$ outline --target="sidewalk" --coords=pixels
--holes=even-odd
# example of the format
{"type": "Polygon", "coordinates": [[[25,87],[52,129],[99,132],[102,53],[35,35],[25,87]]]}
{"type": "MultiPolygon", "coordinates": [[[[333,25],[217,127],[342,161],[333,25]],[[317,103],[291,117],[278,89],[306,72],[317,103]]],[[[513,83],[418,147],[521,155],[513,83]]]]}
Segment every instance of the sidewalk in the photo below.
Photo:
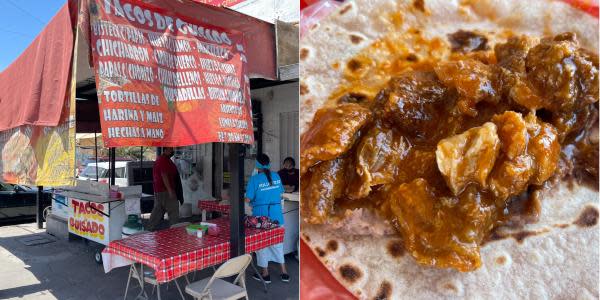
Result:
{"type": "MultiPolygon", "coordinates": [[[[0,299],[123,299],[128,272],[128,267],[115,269],[108,273],[104,273],[102,266],[95,263],[93,259],[93,248],[86,246],[83,240],[75,240],[71,241],[61,240],[45,233],[45,229],[38,230],[35,223],[28,224],[0,226],[0,291],[0,299]]],[[[268,285],[268,293],[265,293],[262,284],[251,278],[252,272],[250,267],[247,273],[246,280],[250,299],[298,299],[299,284],[298,261],[291,256],[286,256],[288,271],[292,277],[290,283],[282,283],[279,279],[278,267],[272,265],[271,270],[272,283],[268,285]]],[[[180,299],[176,286],[172,283],[167,286],[161,286],[161,293],[162,299],[180,299]]],[[[212,268],[198,273],[196,280],[212,275],[212,268]]],[[[138,286],[132,289],[130,284],[129,299],[133,299],[139,290],[138,286]]],[[[146,291],[150,296],[150,288],[146,286],[146,291]]],[[[180,286],[184,287],[184,281],[180,280],[180,286]]],[[[187,299],[193,299],[186,294],[187,299]]],[[[151,299],[157,299],[155,294],[151,299]]]]}

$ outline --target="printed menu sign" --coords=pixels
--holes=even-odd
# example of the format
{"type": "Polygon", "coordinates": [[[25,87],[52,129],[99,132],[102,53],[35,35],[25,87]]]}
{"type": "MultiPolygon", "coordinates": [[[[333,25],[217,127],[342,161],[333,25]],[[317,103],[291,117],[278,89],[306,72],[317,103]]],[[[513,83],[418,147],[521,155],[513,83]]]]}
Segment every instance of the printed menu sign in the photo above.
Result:
{"type": "Polygon", "coordinates": [[[246,60],[243,34],[180,17],[172,12],[150,6],[140,1],[130,0],[90,0],[91,40],[103,138],[107,147],[129,146],[180,146],[213,142],[240,143],[253,144],[253,139],[249,79],[246,75],[246,60]]]}
{"type": "Polygon", "coordinates": [[[69,198],[69,204],[68,229],[70,233],[78,235],[105,245],[109,243],[109,218],[103,214],[109,214],[108,204],[102,204],[75,199],[69,198]]]}

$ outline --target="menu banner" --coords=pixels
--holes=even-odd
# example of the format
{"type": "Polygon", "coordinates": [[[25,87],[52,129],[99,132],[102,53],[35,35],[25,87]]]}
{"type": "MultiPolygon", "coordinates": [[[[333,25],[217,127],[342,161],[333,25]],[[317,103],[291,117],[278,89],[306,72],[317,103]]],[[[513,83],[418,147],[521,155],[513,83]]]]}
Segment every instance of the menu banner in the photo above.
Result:
{"type": "Polygon", "coordinates": [[[216,142],[253,144],[253,139],[249,79],[246,75],[246,58],[243,34],[184,18],[174,13],[134,0],[91,0],[89,4],[91,41],[103,139],[106,147],[133,146],[180,146],[216,142]]]}

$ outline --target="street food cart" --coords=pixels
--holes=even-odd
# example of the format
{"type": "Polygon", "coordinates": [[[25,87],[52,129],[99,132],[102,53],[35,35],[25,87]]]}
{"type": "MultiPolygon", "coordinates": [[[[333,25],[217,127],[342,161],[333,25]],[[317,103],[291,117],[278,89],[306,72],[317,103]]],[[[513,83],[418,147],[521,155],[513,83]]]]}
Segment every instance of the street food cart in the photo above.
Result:
{"type": "Polygon", "coordinates": [[[67,207],[67,224],[69,233],[80,237],[86,240],[86,242],[91,241],[93,245],[100,245],[95,247],[94,258],[97,263],[102,263],[101,253],[104,247],[111,241],[117,240],[123,238],[123,226],[130,215],[140,215],[140,210],[141,186],[124,187],[112,186],[100,182],[79,180],[75,186],[67,186],[61,187],[61,193],[65,202],[61,204],[67,207]]]}

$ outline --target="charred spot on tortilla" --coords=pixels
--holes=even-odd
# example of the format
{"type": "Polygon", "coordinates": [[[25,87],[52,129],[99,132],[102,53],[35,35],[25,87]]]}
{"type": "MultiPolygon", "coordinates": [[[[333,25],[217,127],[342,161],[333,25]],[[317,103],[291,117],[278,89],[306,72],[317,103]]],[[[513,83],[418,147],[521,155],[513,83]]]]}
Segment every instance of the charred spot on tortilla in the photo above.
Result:
{"type": "Polygon", "coordinates": [[[445,289],[450,290],[454,292],[458,292],[459,291],[458,289],[454,284],[450,283],[445,283],[442,287],[445,289]]]}
{"type": "Polygon", "coordinates": [[[309,89],[307,85],[303,83],[300,83],[300,95],[305,95],[309,93],[309,89]]]}
{"type": "Polygon", "coordinates": [[[571,225],[567,224],[556,224],[553,226],[559,228],[563,229],[567,228],[571,225]]]}
{"type": "Polygon", "coordinates": [[[350,34],[350,39],[353,44],[357,44],[361,43],[364,39],[363,37],[353,34],[350,34]]]}
{"type": "Polygon", "coordinates": [[[527,238],[531,236],[534,236],[547,231],[548,230],[542,231],[532,231],[524,230],[511,235],[517,242],[521,244],[527,238]]]}
{"type": "Polygon", "coordinates": [[[425,1],[423,0],[414,0],[413,2],[413,6],[418,10],[422,12],[425,12],[425,1]]]}
{"type": "Polygon", "coordinates": [[[592,206],[586,206],[577,219],[573,224],[574,224],[580,227],[590,227],[594,226],[598,223],[599,213],[598,209],[596,207],[592,206]]]}
{"type": "Polygon", "coordinates": [[[412,62],[418,62],[419,60],[418,56],[413,53],[411,53],[406,56],[405,60],[412,62]]]}
{"type": "Polygon", "coordinates": [[[505,233],[500,231],[496,230],[488,237],[487,241],[482,244],[484,244],[488,242],[500,240],[508,238],[513,238],[517,243],[522,244],[526,238],[548,232],[548,229],[542,229],[537,231],[527,230],[523,230],[516,232],[505,233]]]}
{"type": "Polygon", "coordinates": [[[299,56],[301,60],[305,60],[308,56],[309,54],[309,49],[305,48],[301,48],[300,50],[300,54],[299,56]]]}
{"type": "Polygon", "coordinates": [[[340,9],[339,13],[340,15],[344,15],[346,13],[351,9],[352,9],[352,5],[350,4],[347,5],[340,9]]]}
{"type": "Polygon", "coordinates": [[[350,71],[355,72],[359,70],[362,66],[362,63],[356,59],[352,59],[348,61],[347,66],[347,67],[350,71]]]}
{"type": "Polygon", "coordinates": [[[498,265],[503,265],[507,262],[507,258],[504,256],[500,256],[495,259],[497,260],[495,260],[498,265]]]}
{"type": "Polygon", "coordinates": [[[326,256],[327,252],[322,249],[323,248],[317,247],[314,249],[316,250],[319,257],[323,257],[326,256]]]}
{"type": "Polygon", "coordinates": [[[361,270],[354,266],[349,264],[345,264],[345,265],[340,266],[339,271],[342,278],[347,281],[351,283],[353,283],[360,279],[363,275],[361,270]]]}
{"type": "Polygon", "coordinates": [[[392,257],[396,258],[400,257],[404,255],[405,251],[403,244],[401,240],[393,240],[387,243],[387,251],[392,257]]]}
{"type": "Polygon", "coordinates": [[[392,287],[391,283],[387,281],[383,281],[380,286],[376,296],[374,299],[377,300],[384,300],[391,299],[392,289],[392,287]]]}
{"type": "Polygon", "coordinates": [[[485,50],[490,49],[487,45],[488,39],[484,35],[480,34],[470,31],[460,30],[447,36],[451,44],[451,50],[454,52],[461,52],[465,53],[474,51],[485,50]]]}
{"type": "Polygon", "coordinates": [[[311,242],[311,240],[310,236],[305,233],[303,235],[304,239],[308,242],[311,242]]]}
{"type": "Polygon", "coordinates": [[[337,251],[338,247],[338,242],[335,240],[329,240],[326,247],[328,250],[333,252],[337,251]]]}

